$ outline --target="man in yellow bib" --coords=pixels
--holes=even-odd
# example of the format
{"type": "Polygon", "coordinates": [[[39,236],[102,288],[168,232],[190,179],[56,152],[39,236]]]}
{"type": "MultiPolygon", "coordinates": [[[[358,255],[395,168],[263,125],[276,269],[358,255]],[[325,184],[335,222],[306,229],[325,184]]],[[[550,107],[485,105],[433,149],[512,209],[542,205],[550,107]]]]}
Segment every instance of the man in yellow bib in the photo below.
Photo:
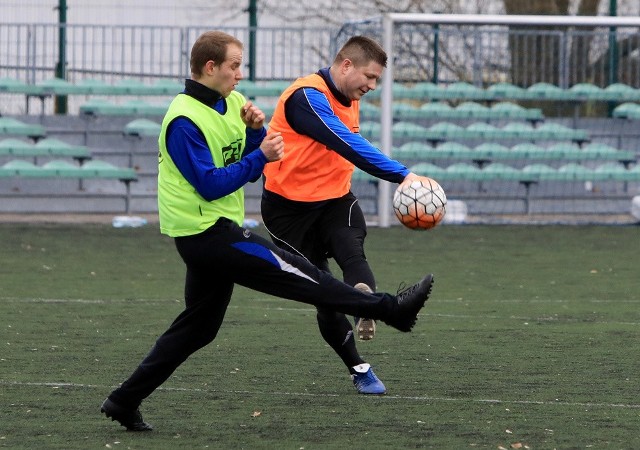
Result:
{"type": "Polygon", "coordinates": [[[131,431],[149,431],[153,427],[143,420],[138,406],[193,353],[213,341],[222,323],[236,283],[261,292],[353,315],[365,315],[376,318],[403,332],[410,331],[430,293],[431,275],[398,295],[365,293],[353,288],[319,269],[301,256],[288,253],[267,240],[242,227],[244,216],[244,196],[242,186],[260,177],[267,163],[280,160],[284,151],[283,139],[277,132],[266,136],[264,113],[234,89],[242,77],[241,67],[243,46],[237,39],[223,32],[209,31],[198,37],[191,51],[191,79],[186,80],[184,91],[173,100],[163,121],[159,142],[158,204],[161,232],[174,238],[176,247],[186,266],[185,308],[129,377],[103,401],[100,411],[131,431]]]}

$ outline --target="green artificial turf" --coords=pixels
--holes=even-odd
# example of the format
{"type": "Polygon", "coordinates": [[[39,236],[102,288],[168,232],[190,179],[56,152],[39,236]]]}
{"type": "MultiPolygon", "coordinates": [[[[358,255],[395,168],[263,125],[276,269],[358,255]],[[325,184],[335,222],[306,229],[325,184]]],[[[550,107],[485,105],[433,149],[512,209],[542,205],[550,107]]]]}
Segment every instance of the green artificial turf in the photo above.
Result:
{"type": "Polygon", "coordinates": [[[344,367],[318,334],[313,307],[237,287],[218,339],[186,361],[166,383],[142,404],[142,413],[156,429],[149,433],[129,433],[99,413],[100,402],[133,370],[155,341],[182,309],[184,267],[170,239],[160,235],[155,226],[119,230],[105,225],[44,225],[0,224],[0,447],[20,449],[335,449],[358,448],[377,449],[434,448],[626,449],[639,447],[640,393],[638,345],[640,334],[640,227],[485,226],[444,226],[421,233],[397,227],[369,230],[367,256],[376,275],[379,290],[395,292],[402,281],[411,284],[428,272],[436,274],[433,292],[412,333],[402,334],[380,323],[375,339],[357,345],[387,387],[387,395],[379,397],[358,396],[344,367]]]}

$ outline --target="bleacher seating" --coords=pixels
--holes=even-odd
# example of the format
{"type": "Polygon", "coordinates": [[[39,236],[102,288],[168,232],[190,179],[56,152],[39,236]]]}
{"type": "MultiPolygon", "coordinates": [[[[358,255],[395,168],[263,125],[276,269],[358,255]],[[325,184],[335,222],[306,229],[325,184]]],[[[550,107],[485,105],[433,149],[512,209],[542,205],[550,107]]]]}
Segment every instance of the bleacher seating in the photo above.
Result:
{"type": "MultiPolygon", "coordinates": [[[[536,127],[520,123],[509,123],[502,127],[498,127],[485,123],[473,123],[465,127],[451,122],[439,122],[427,128],[411,122],[401,121],[393,124],[392,134],[395,139],[421,139],[433,143],[438,143],[450,140],[469,140],[473,139],[496,140],[560,141],[568,140],[580,143],[589,142],[589,133],[585,130],[575,129],[556,124],[546,123],[536,127]]],[[[380,126],[378,122],[365,121],[360,124],[360,133],[369,140],[376,140],[380,138],[380,126]]]]}
{"type": "Polygon", "coordinates": [[[510,148],[494,142],[484,143],[472,148],[460,143],[452,142],[447,142],[435,147],[420,141],[410,141],[397,148],[393,149],[392,156],[397,159],[405,161],[418,160],[462,160],[484,162],[490,162],[498,160],[523,161],[537,160],[556,161],[616,161],[626,166],[635,161],[636,157],[634,152],[630,151],[619,150],[604,144],[591,143],[582,148],[574,144],[560,143],[545,147],[531,143],[523,143],[517,144],[510,148]]]}
{"type": "Polygon", "coordinates": [[[88,101],[79,107],[79,113],[83,115],[92,116],[104,115],[121,116],[131,115],[132,116],[162,116],[166,113],[168,106],[168,102],[161,104],[153,104],[139,99],[129,100],[123,103],[117,103],[101,98],[93,98],[88,101]]]}
{"type": "Polygon", "coordinates": [[[10,117],[0,117],[0,136],[25,136],[30,138],[35,141],[45,137],[46,135],[46,129],[41,125],[25,123],[17,119],[10,117]]]}
{"type": "Polygon", "coordinates": [[[34,144],[17,139],[11,138],[0,141],[0,156],[17,157],[31,157],[35,158],[42,157],[70,157],[82,163],[92,157],[90,151],[86,146],[72,145],[55,138],[45,138],[34,144]]]}
{"type": "MultiPolygon", "coordinates": [[[[621,84],[601,88],[587,83],[565,89],[542,82],[527,88],[499,82],[484,88],[463,82],[441,85],[426,82],[409,84],[393,83],[393,157],[400,160],[414,171],[453,185],[462,198],[470,193],[482,195],[481,185],[495,183],[501,196],[516,195],[514,189],[528,190],[534,185],[591,182],[619,183],[640,182],[640,172],[636,152],[602,144],[590,135],[591,129],[562,125],[570,121],[545,118],[540,108],[523,107],[515,102],[545,101],[580,102],[594,101],[622,103],[612,111],[614,117],[632,120],[640,117],[640,90],[621,84]]],[[[0,80],[0,92],[40,97],[42,101],[55,95],[86,96],[77,113],[84,118],[85,128],[76,132],[86,135],[102,133],[112,145],[92,137],[94,147],[98,144],[105,157],[93,155],[94,148],[67,143],[62,139],[46,138],[50,130],[40,125],[23,123],[21,129],[12,117],[0,117],[0,144],[0,175],[5,181],[14,177],[30,179],[49,178],[91,180],[122,180],[127,186],[127,211],[130,204],[129,182],[139,179],[146,180],[150,198],[153,194],[157,150],[155,141],[160,131],[159,121],[173,96],[185,88],[181,82],[171,80],[157,81],[124,80],[111,83],[90,79],[73,82],[51,79],[33,85],[6,78],[0,80]],[[146,101],[151,96],[167,97],[157,101],[146,101]],[[13,137],[28,138],[34,142],[22,141],[13,137]],[[62,158],[76,159],[77,164],[62,158]],[[106,131],[104,122],[111,122],[106,131]]],[[[290,81],[257,81],[241,80],[237,90],[258,104],[269,118],[272,114],[277,98],[290,81]]],[[[368,94],[361,103],[361,134],[374,142],[380,139],[380,88],[368,94]]],[[[356,169],[353,180],[377,183],[376,179],[356,169]]]]}
{"type": "MultiPolygon", "coordinates": [[[[476,102],[467,101],[456,106],[452,106],[445,102],[427,102],[415,107],[412,103],[395,102],[392,108],[392,112],[394,120],[402,121],[407,120],[432,120],[436,119],[459,120],[483,120],[487,121],[496,120],[524,120],[536,123],[545,120],[540,108],[525,108],[511,102],[498,102],[490,106],[486,106],[476,102]]],[[[361,117],[365,120],[380,120],[380,107],[366,101],[361,103],[361,117]]]]}

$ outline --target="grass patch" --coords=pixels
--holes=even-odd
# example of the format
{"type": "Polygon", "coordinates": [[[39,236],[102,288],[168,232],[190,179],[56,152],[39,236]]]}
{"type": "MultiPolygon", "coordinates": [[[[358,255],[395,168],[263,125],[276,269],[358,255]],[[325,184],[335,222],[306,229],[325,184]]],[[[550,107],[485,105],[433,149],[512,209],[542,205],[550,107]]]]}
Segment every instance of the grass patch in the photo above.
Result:
{"type": "Polygon", "coordinates": [[[367,251],[380,290],[395,292],[401,280],[412,284],[428,271],[436,274],[433,294],[413,333],[404,335],[381,324],[375,340],[358,344],[361,352],[389,388],[386,396],[375,398],[357,395],[342,364],[319,336],[313,309],[308,306],[237,288],[218,338],[187,361],[166,384],[143,403],[144,418],[157,427],[152,433],[128,433],[99,414],[100,401],[133,369],[182,308],[184,267],[170,239],[160,236],[155,226],[124,230],[100,225],[42,225],[0,224],[0,332],[0,400],[3,406],[0,447],[80,449],[99,448],[164,449],[185,448],[264,449],[425,448],[525,448],[634,448],[640,446],[637,429],[640,417],[638,366],[635,345],[640,334],[638,227],[446,226],[424,233],[398,228],[370,230],[367,251]]]}

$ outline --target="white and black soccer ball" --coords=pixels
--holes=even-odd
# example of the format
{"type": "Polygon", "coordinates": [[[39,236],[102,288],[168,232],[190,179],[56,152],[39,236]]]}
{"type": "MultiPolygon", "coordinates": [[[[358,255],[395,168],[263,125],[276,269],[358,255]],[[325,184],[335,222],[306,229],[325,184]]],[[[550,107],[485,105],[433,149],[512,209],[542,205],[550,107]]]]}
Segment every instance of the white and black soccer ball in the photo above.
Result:
{"type": "Polygon", "coordinates": [[[401,223],[408,228],[420,230],[433,228],[441,222],[445,216],[447,200],[443,188],[433,179],[426,177],[419,177],[419,178],[401,183],[396,190],[393,197],[393,208],[396,216],[401,223]]]}

